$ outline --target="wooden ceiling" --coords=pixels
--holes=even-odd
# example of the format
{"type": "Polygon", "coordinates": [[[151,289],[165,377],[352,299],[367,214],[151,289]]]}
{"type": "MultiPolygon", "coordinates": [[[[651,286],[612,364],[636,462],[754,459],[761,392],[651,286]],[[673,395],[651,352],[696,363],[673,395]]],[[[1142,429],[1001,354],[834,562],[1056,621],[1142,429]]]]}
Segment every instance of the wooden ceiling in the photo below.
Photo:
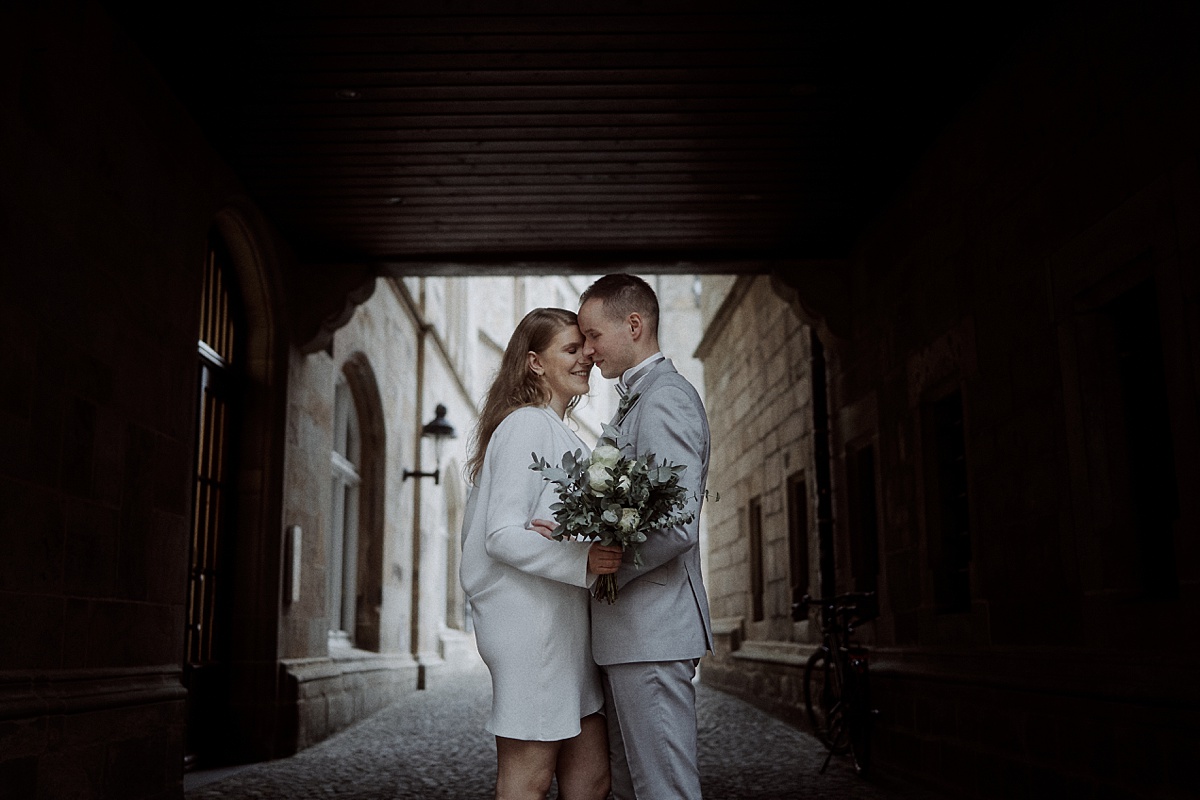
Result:
{"type": "Polygon", "coordinates": [[[539,2],[319,0],[214,3],[109,4],[118,21],[130,31],[303,262],[362,265],[393,274],[565,271],[594,271],[622,263],[647,271],[762,271],[782,262],[843,257],[939,129],[994,65],[1023,19],[1011,3],[1002,14],[972,4],[969,17],[953,18],[836,2],[618,0],[601,4],[545,0],[539,2]]]}

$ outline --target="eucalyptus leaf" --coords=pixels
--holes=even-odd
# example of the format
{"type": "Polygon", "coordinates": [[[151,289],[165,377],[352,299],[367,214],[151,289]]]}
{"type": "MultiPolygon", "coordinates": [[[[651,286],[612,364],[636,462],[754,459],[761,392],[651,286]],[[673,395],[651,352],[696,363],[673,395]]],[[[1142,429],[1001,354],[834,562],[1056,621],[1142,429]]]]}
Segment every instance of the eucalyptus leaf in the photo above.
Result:
{"type": "MultiPolygon", "coordinates": [[[[581,538],[631,550],[633,563],[639,567],[643,564],[639,548],[656,530],[687,524],[695,519],[695,512],[687,509],[690,500],[685,489],[679,485],[679,476],[687,466],[658,462],[654,454],[624,454],[612,465],[612,454],[607,452],[601,472],[608,477],[608,487],[597,495],[587,474],[591,458],[577,450],[562,454],[559,466],[553,466],[535,453],[530,468],[541,472],[545,480],[555,484],[558,501],[551,505],[551,510],[559,526],[553,535],[554,539],[581,538]],[[625,508],[636,512],[639,523],[633,530],[623,530],[620,524],[625,508]]],[[[596,583],[595,595],[612,603],[616,598],[615,581],[601,580],[596,583]]],[[[619,430],[605,423],[600,443],[618,447],[619,430]]]]}

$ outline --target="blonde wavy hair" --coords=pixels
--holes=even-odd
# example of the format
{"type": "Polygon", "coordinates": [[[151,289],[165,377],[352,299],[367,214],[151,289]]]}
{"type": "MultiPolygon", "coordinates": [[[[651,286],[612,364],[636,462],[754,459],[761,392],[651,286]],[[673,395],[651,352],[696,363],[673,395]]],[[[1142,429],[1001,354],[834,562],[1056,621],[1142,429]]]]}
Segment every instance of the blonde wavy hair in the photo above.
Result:
{"type": "MultiPolygon", "coordinates": [[[[550,346],[555,338],[565,327],[577,327],[577,316],[575,312],[559,308],[536,308],[528,313],[519,323],[510,338],[497,373],[485,396],[479,418],[472,435],[469,458],[465,470],[471,483],[476,483],[490,439],[501,421],[516,409],[527,406],[542,406],[550,403],[551,395],[544,376],[536,375],[528,365],[528,352],[541,353],[550,346]]],[[[580,399],[577,395],[567,405],[568,413],[580,399]]]]}

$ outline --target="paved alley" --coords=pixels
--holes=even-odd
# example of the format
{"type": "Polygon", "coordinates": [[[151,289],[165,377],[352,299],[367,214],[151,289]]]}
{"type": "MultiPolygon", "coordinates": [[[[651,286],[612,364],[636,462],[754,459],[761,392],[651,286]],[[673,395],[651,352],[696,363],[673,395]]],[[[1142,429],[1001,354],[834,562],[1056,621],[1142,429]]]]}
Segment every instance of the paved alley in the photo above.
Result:
{"type": "MultiPolygon", "coordinates": [[[[358,800],[459,800],[491,797],[495,766],[494,740],[482,728],[491,699],[487,671],[482,668],[438,676],[426,691],[416,692],[370,718],[290,758],[250,766],[234,771],[187,776],[186,800],[207,800],[343,798],[358,800]]],[[[786,798],[851,798],[867,800],[938,800],[938,796],[914,788],[885,786],[856,777],[844,759],[835,759],[824,775],[818,773],[825,754],[817,740],[726,694],[701,685],[698,689],[702,783],[707,800],[782,800],[786,798]]]]}

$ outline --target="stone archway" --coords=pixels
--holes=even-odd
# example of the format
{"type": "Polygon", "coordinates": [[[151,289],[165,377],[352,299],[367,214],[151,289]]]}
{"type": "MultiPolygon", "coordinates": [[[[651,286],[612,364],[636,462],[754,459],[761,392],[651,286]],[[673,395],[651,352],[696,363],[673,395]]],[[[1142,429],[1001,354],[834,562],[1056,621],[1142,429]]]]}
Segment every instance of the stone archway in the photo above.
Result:
{"type": "Polygon", "coordinates": [[[279,312],[284,307],[279,258],[267,224],[253,205],[243,198],[235,198],[214,215],[211,232],[224,243],[231,264],[236,291],[240,296],[244,322],[243,366],[240,377],[241,422],[236,449],[229,464],[236,489],[231,510],[231,524],[236,533],[232,541],[232,568],[228,589],[232,608],[227,695],[229,726],[225,751],[236,760],[270,758],[276,754],[275,693],[262,690],[277,683],[278,618],[282,532],[278,526],[282,504],[282,454],[286,411],[287,342],[279,312]]]}

